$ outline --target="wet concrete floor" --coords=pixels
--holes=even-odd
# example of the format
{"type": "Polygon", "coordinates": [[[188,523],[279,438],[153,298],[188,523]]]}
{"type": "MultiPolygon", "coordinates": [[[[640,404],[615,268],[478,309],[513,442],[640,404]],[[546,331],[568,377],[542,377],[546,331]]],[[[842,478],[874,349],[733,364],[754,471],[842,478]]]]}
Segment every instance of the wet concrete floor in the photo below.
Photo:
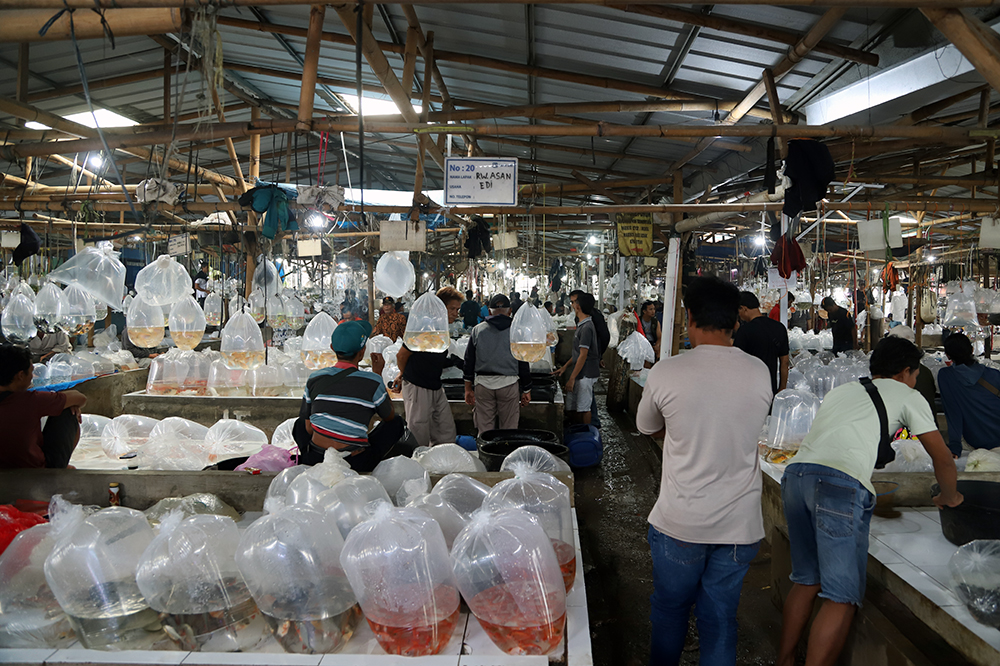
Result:
{"type": "MultiPolygon", "coordinates": [[[[652,439],[639,434],[629,414],[608,414],[605,405],[605,396],[599,393],[598,400],[605,456],[600,467],[576,471],[576,500],[588,601],[594,662],[595,666],[636,666],[648,663],[650,628],[649,614],[652,589],[652,564],[646,539],[648,525],[646,519],[658,495],[662,453],[652,439]]],[[[740,627],[737,664],[744,666],[773,664],[782,620],[771,600],[769,551],[763,543],[761,551],[745,578],[739,613],[740,627]]],[[[688,645],[681,664],[695,666],[698,662],[696,631],[689,631],[688,645]]]]}

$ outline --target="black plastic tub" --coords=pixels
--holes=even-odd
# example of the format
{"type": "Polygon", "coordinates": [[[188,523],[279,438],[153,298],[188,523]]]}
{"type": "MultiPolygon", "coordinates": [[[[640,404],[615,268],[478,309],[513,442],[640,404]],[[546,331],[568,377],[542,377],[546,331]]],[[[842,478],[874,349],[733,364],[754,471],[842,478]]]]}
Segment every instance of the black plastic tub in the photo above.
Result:
{"type": "Polygon", "coordinates": [[[448,379],[442,379],[442,385],[448,400],[464,400],[464,394],[465,388],[464,379],[458,378],[450,378],[448,379]]]}
{"type": "MultiPolygon", "coordinates": [[[[951,543],[960,546],[978,539],[1000,539],[1000,483],[991,481],[959,480],[957,484],[958,490],[964,497],[963,503],[957,507],[945,507],[939,509],[943,534],[951,543]]],[[[938,493],[938,488],[935,484],[934,493],[938,493]]]]}
{"type": "Polygon", "coordinates": [[[532,375],[531,398],[532,402],[553,402],[555,398],[557,385],[556,380],[551,377],[546,375],[540,376],[532,375]]]}
{"type": "Polygon", "coordinates": [[[485,432],[477,438],[477,443],[479,456],[488,471],[499,471],[502,463],[505,458],[518,448],[529,445],[538,446],[552,453],[568,463],[569,453],[568,447],[559,442],[555,433],[549,431],[539,430],[519,429],[517,430],[494,430],[485,432]]]}

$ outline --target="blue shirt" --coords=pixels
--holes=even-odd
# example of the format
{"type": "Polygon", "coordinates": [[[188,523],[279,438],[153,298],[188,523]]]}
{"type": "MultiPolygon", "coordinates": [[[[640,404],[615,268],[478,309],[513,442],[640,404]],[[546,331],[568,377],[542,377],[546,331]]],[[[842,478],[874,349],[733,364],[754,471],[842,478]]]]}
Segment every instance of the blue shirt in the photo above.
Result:
{"type": "Polygon", "coordinates": [[[351,444],[368,445],[368,425],[375,414],[385,420],[392,412],[392,405],[381,377],[371,372],[363,371],[348,363],[338,363],[334,366],[316,371],[308,379],[299,416],[307,417],[314,430],[323,436],[351,444]],[[354,370],[335,379],[330,379],[348,369],[354,370]]]}
{"type": "Polygon", "coordinates": [[[942,368],[938,374],[938,383],[948,427],[948,447],[954,455],[961,455],[963,437],[973,448],[993,448],[1000,445],[1000,398],[978,383],[980,378],[1000,390],[1000,372],[978,363],[971,365],[958,365],[942,368]]]}

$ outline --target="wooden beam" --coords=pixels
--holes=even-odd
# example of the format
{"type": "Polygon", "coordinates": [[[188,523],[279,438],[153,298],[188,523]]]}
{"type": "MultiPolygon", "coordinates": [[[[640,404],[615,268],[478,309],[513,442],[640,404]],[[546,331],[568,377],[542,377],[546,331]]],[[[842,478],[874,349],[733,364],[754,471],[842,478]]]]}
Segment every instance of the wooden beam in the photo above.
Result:
{"type": "MultiPolygon", "coordinates": [[[[519,190],[519,196],[529,196],[544,193],[548,196],[560,196],[566,194],[576,194],[593,190],[589,185],[579,185],[575,184],[565,185],[557,183],[538,183],[536,184],[522,185],[519,190]]],[[[600,186],[606,190],[665,185],[669,185],[672,181],[672,177],[656,177],[641,179],[627,179],[600,181],[600,186]]]]}
{"type": "Polygon", "coordinates": [[[15,99],[19,102],[23,103],[29,101],[30,97],[28,92],[30,71],[29,67],[30,49],[30,44],[26,42],[19,43],[18,53],[17,71],[15,89],[15,99]]]}
{"type": "MultiPolygon", "coordinates": [[[[611,90],[630,92],[662,99],[700,101],[714,103],[718,100],[689,94],[681,94],[653,86],[611,78],[519,64],[499,59],[441,50],[435,53],[436,61],[455,62],[471,66],[591,86],[611,90]]],[[[301,28],[220,16],[217,20],[220,25],[277,34],[305,37],[307,32],[301,28]]],[[[324,32],[321,40],[354,47],[354,41],[349,37],[338,33],[324,32]]],[[[405,54],[405,46],[376,40],[376,45],[384,52],[405,54]]],[[[404,4],[402,8],[411,26],[419,25],[412,7],[404,4]]],[[[755,117],[769,118],[769,112],[753,109],[747,113],[755,117]]],[[[439,71],[435,71],[435,80],[444,97],[443,79],[439,71]]],[[[348,27],[353,33],[356,27],[353,23],[348,27]]],[[[349,82],[342,82],[338,85],[349,85],[349,82]]],[[[422,42],[419,48],[425,48],[422,42]]]]}
{"type": "MultiPolygon", "coordinates": [[[[82,12],[73,15],[73,28],[77,39],[104,38],[104,21],[116,37],[135,36],[183,32],[185,28],[184,13],[180,8],[108,8],[100,14],[93,12],[82,12]]],[[[0,23],[0,43],[70,40],[70,18],[68,13],[56,18],[43,35],[39,32],[53,17],[51,10],[39,9],[5,10],[0,23]]]]}
{"type": "MultiPolygon", "coordinates": [[[[419,121],[411,102],[409,91],[405,91],[370,29],[366,25],[361,26],[362,34],[357,34],[358,27],[354,15],[353,7],[347,6],[341,6],[335,8],[342,22],[355,40],[361,45],[361,49],[370,67],[408,123],[415,123],[419,121]]],[[[434,145],[428,145],[426,149],[437,164],[442,168],[444,167],[444,157],[440,150],[434,145]]]]}
{"type": "Polygon", "coordinates": [[[403,74],[401,84],[403,89],[408,95],[412,95],[418,48],[418,32],[416,28],[408,27],[404,53],[404,63],[403,74]]]}
{"type": "MultiPolygon", "coordinates": [[[[163,68],[88,81],[88,86],[91,91],[160,78],[166,74],[163,68]]],[[[28,95],[28,101],[33,102],[49,99],[64,97],[83,93],[83,84],[63,86],[49,90],[37,91],[28,95]]]]}
{"type": "Polygon", "coordinates": [[[926,6],[920,10],[939,31],[943,33],[972,64],[994,89],[1000,90],[1000,40],[978,19],[962,10],[954,8],[937,9],[926,6]]]}
{"type": "MultiPolygon", "coordinates": [[[[718,31],[758,38],[791,46],[796,44],[801,38],[799,34],[777,28],[720,16],[702,13],[684,9],[648,4],[650,5],[627,5],[614,7],[622,10],[718,31]]],[[[871,66],[877,66],[879,62],[879,55],[825,41],[821,41],[813,48],[816,52],[871,66]]]]}
{"type": "Polygon", "coordinates": [[[305,123],[313,117],[313,111],[317,78],[318,63],[320,52],[320,38],[325,17],[326,4],[312,5],[310,8],[306,47],[302,75],[298,113],[299,131],[306,129],[305,123]]]}
{"type": "MultiPolygon", "coordinates": [[[[773,123],[778,126],[783,124],[781,105],[774,78],[773,73],[768,67],[763,70],[763,79],[771,113],[773,123]]],[[[785,147],[785,142],[781,139],[776,139],[776,144],[775,148],[777,153],[782,159],[786,156],[785,147]]]]}
{"type": "MultiPolygon", "coordinates": [[[[260,175],[260,162],[261,158],[260,154],[261,142],[261,138],[259,134],[255,134],[250,137],[250,154],[249,173],[250,183],[253,184],[260,175]]],[[[260,109],[254,106],[251,110],[251,123],[260,121],[260,109]]]]}
{"type": "MultiPolygon", "coordinates": [[[[980,95],[980,104],[978,122],[979,127],[985,129],[988,125],[988,119],[990,111],[990,101],[991,91],[987,89],[982,91],[980,95]]],[[[988,174],[994,172],[995,152],[995,138],[987,139],[985,162],[986,161],[985,169],[988,174]]]]}
{"type": "Polygon", "coordinates": [[[977,86],[919,108],[907,115],[897,121],[896,124],[915,124],[923,121],[960,102],[970,98],[990,88],[988,84],[987,85],[977,86]]]}
{"type": "MultiPolygon", "coordinates": [[[[784,58],[773,68],[772,73],[775,83],[792,70],[840,20],[846,12],[846,8],[836,7],[828,10],[788,52],[784,58]]],[[[766,86],[762,75],[761,81],[756,84],[736,106],[723,121],[723,125],[734,125],[742,119],[766,93],[766,86]]],[[[679,169],[706,150],[715,140],[709,136],[703,140],[690,152],[672,165],[674,170],[679,169]]]]}

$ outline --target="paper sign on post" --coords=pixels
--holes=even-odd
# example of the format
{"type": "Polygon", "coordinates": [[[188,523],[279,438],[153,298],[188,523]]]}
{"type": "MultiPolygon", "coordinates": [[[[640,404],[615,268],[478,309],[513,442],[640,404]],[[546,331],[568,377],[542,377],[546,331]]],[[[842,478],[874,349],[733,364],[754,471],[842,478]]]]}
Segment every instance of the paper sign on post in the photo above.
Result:
{"type": "Polygon", "coordinates": [[[768,269],[768,289],[776,289],[784,291],[794,291],[799,287],[797,282],[798,276],[797,271],[793,271],[788,279],[781,277],[777,268],[772,267],[768,269]]]}
{"type": "Polygon", "coordinates": [[[417,251],[422,252],[426,251],[427,241],[427,233],[426,224],[422,222],[415,223],[409,220],[397,221],[385,220],[380,223],[379,246],[380,251],[417,251]]]}
{"type": "Polygon", "coordinates": [[[168,256],[181,256],[191,253],[190,234],[182,234],[180,235],[171,236],[168,240],[168,256]]]}
{"type": "Polygon", "coordinates": [[[517,205],[517,182],[518,160],[514,158],[446,158],[445,171],[445,204],[449,206],[472,205],[487,205],[510,206],[517,205]]]}

